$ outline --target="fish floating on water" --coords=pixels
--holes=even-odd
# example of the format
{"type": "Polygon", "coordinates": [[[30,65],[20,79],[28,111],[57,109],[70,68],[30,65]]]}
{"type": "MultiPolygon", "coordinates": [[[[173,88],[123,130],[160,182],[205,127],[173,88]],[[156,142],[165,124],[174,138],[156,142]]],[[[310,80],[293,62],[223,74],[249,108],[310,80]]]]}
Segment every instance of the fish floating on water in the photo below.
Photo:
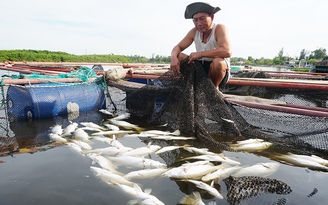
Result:
{"type": "Polygon", "coordinates": [[[207,184],[201,181],[191,180],[185,180],[192,183],[196,185],[196,187],[197,187],[206,191],[213,196],[220,199],[223,199],[223,196],[219,193],[217,189],[214,188],[214,187],[207,184]]]}
{"type": "Polygon", "coordinates": [[[113,116],[115,115],[111,112],[105,109],[100,109],[99,112],[100,112],[107,115],[112,116],[113,116]]]}
{"type": "Polygon", "coordinates": [[[290,153],[285,155],[279,154],[273,156],[274,159],[287,163],[297,166],[304,167],[306,167],[310,169],[317,170],[328,171],[328,160],[326,160],[317,156],[313,155],[309,156],[305,155],[299,155],[290,153]]]}
{"type": "Polygon", "coordinates": [[[260,139],[247,139],[249,140],[242,141],[238,141],[237,144],[231,144],[230,147],[235,150],[238,151],[256,152],[259,152],[269,148],[269,147],[273,145],[274,144],[270,142],[266,142],[260,139]]]}
{"type": "Polygon", "coordinates": [[[192,192],[191,194],[184,197],[179,201],[179,204],[186,205],[205,205],[205,204],[202,200],[199,192],[195,191],[197,192],[192,192]]]}
{"type": "Polygon", "coordinates": [[[240,168],[237,172],[232,175],[236,177],[247,176],[260,176],[265,177],[270,175],[277,171],[280,165],[278,162],[270,162],[266,163],[259,163],[248,167],[244,167],[240,168]]]}

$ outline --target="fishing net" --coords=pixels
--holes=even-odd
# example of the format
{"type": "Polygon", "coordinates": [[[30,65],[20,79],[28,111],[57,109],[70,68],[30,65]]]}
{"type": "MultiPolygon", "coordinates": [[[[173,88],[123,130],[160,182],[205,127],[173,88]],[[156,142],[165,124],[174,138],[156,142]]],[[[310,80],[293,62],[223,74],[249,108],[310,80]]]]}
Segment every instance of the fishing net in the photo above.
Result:
{"type": "MultiPolygon", "coordinates": [[[[324,90],[317,90],[305,89],[300,86],[300,88],[292,88],[284,87],[284,88],[257,86],[233,85],[228,84],[221,88],[221,91],[227,94],[232,94],[246,96],[254,96],[262,98],[275,100],[279,101],[283,101],[289,104],[296,105],[307,106],[313,108],[328,108],[328,91],[324,90]]],[[[261,78],[271,79],[280,78],[287,78],[286,76],[280,77],[275,77],[266,72],[246,72],[242,73],[239,73],[234,76],[240,79],[261,78]]],[[[319,79],[326,81],[328,76],[322,75],[319,79]]],[[[307,79],[317,80],[318,78],[312,76],[308,76],[307,79]]],[[[288,78],[293,79],[293,76],[288,78]]]]}
{"type": "Polygon", "coordinates": [[[275,144],[271,150],[279,149],[279,152],[290,152],[306,154],[316,154],[320,156],[327,156],[328,140],[328,122],[327,117],[313,117],[295,114],[252,108],[247,107],[234,103],[225,99],[222,93],[216,89],[200,64],[196,62],[188,65],[186,60],[181,63],[181,74],[175,75],[169,71],[140,89],[128,94],[126,104],[129,111],[133,114],[140,117],[146,118],[149,122],[157,124],[166,124],[168,129],[172,131],[179,129],[185,135],[190,135],[195,136],[207,147],[220,151],[224,150],[233,151],[229,145],[237,140],[253,138],[260,138],[275,144]]]}

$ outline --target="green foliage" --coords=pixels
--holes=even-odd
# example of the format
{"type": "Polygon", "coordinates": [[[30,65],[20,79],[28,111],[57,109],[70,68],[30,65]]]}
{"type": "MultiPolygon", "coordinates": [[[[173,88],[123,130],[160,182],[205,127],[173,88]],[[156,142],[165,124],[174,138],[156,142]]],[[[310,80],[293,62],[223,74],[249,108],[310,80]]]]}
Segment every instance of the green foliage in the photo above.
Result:
{"type": "Polygon", "coordinates": [[[145,57],[136,55],[132,56],[117,55],[109,54],[100,55],[96,54],[90,55],[76,55],[58,51],[36,50],[0,50],[0,62],[10,61],[19,62],[25,62],[23,61],[30,62],[79,62],[102,63],[170,63],[170,57],[158,56],[154,58],[148,59],[145,57]]]}
{"type": "MultiPolygon", "coordinates": [[[[171,59],[170,56],[153,55],[150,59],[143,56],[136,55],[126,56],[122,55],[106,54],[100,55],[96,54],[88,55],[76,55],[63,52],[59,51],[35,50],[0,50],[0,62],[10,61],[19,62],[77,62],[100,63],[164,63],[169,64],[171,59]]],[[[283,66],[290,61],[294,61],[295,63],[299,63],[296,61],[301,61],[306,62],[313,65],[320,60],[328,58],[326,53],[326,49],[322,48],[319,48],[311,52],[307,51],[304,49],[300,52],[300,56],[293,58],[289,56],[284,55],[284,48],[281,48],[276,57],[272,59],[265,58],[255,59],[251,56],[249,56],[245,59],[240,57],[231,57],[231,64],[236,65],[241,64],[246,65],[259,66],[263,65],[268,66],[275,66],[273,65],[283,66]],[[307,54],[312,53],[309,55],[307,54]]]]}

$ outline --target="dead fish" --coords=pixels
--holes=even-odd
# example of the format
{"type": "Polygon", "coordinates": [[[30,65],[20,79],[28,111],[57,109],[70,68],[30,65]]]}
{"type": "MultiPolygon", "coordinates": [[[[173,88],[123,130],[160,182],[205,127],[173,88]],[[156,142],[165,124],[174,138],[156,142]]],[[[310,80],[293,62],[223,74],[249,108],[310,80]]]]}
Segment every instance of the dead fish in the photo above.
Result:
{"type": "Polygon", "coordinates": [[[309,159],[311,158],[306,158],[303,156],[299,157],[301,156],[290,154],[286,154],[288,155],[277,155],[273,157],[273,158],[292,164],[296,166],[305,167],[316,170],[319,170],[328,171],[328,167],[321,164],[316,161],[309,159]]]}
{"type": "Polygon", "coordinates": [[[117,168],[111,161],[104,157],[99,154],[91,153],[89,153],[85,155],[92,160],[93,164],[96,163],[102,168],[111,172],[115,174],[118,174],[123,176],[123,174],[117,171],[116,168],[117,168]]]}
{"type": "Polygon", "coordinates": [[[132,133],[135,131],[127,130],[111,130],[107,131],[101,131],[94,133],[91,134],[91,136],[100,135],[112,135],[123,134],[128,133],[126,134],[131,133],[132,133]]]}
{"type": "Polygon", "coordinates": [[[241,145],[246,144],[257,143],[265,141],[262,139],[246,139],[248,140],[237,141],[237,144],[241,145]]]}
{"type": "Polygon", "coordinates": [[[211,163],[209,163],[207,164],[195,166],[185,166],[175,167],[170,169],[164,173],[163,172],[163,176],[172,178],[181,179],[199,179],[203,176],[214,171],[218,169],[220,165],[216,166],[215,166],[211,163]]]}
{"type": "Polygon", "coordinates": [[[121,114],[113,118],[110,119],[112,120],[124,120],[130,118],[130,115],[132,114],[128,113],[125,113],[121,114]]]}
{"type": "Polygon", "coordinates": [[[184,147],[184,149],[192,153],[204,155],[215,155],[215,153],[208,151],[208,148],[204,148],[188,147],[184,147]]]}
{"type": "Polygon", "coordinates": [[[259,152],[269,148],[269,147],[273,145],[273,143],[267,142],[257,142],[255,143],[238,144],[231,144],[231,148],[237,151],[242,151],[255,152],[259,152]]]}
{"type": "Polygon", "coordinates": [[[117,140],[116,139],[115,135],[111,136],[114,138],[102,137],[93,137],[93,139],[95,139],[99,141],[101,141],[105,143],[114,147],[124,148],[125,146],[117,140]]]}
{"type": "Polygon", "coordinates": [[[191,180],[184,180],[190,182],[196,185],[196,187],[197,187],[206,191],[213,196],[220,199],[223,199],[223,196],[219,193],[217,189],[212,186],[209,185],[201,181],[191,180]]]}
{"type": "Polygon", "coordinates": [[[108,157],[109,159],[115,163],[120,166],[125,166],[128,168],[166,168],[166,164],[161,163],[161,162],[150,159],[145,158],[141,157],[131,156],[118,156],[116,157],[108,157]]]}
{"type": "Polygon", "coordinates": [[[270,175],[277,171],[280,165],[280,163],[276,162],[270,162],[266,163],[260,163],[247,167],[243,167],[235,173],[232,175],[236,177],[247,176],[261,176],[265,177],[270,175]]]}
{"type": "Polygon", "coordinates": [[[136,197],[137,193],[135,189],[133,187],[122,184],[116,183],[117,182],[112,182],[112,184],[118,187],[125,193],[131,197],[134,197],[132,198],[136,197]]]}
{"type": "Polygon", "coordinates": [[[105,128],[98,125],[92,122],[81,122],[80,124],[86,127],[93,128],[97,130],[104,130],[105,128]]]}
{"type": "Polygon", "coordinates": [[[205,205],[205,204],[202,200],[199,192],[192,192],[191,194],[184,197],[179,201],[179,204],[186,205],[205,205]]]}
{"type": "Polygon", "coordinates": [[[74,152],[79,154],[83,156],[85,156],[84,152],[82,151],[81,147],[76,144],[71,142],[67,142],[66,145],[74,152]]]}
{"type": "Polygon", "coordinates": [[[110,184],[122,184],[133,187],[134,183],[129,181],[123,177],[119,175],[113,173],[109,171],[98,167],[90,166],[90,169],[91,171],[94,175],[95,176],[106,182],[110,184]]]}
{"type": "Polygon", "coordinates": [[[163,135],[158,135],[156,136],[151,136],[152,139],[156,139],[167,140],[194,140],[198,138],[194,137],[189,137],[179,136],[163,135]]]}
{"type": "Polygon", "coordinates": [[[176,136],[180,135],[180,130],[176,130],[173,132],[166,131],[156,130],[146,130],[148,131],[144,131],[139,134],[145,134],[160,135],[172,135],[176,136]]]}
{"type": "Polygon", "coordinates": [[[49,138],[57,143],[65,143],[68,141],[66,139],[57,134],[51,133],[49,134],[49,138]]]}
{"type": "Polygon", "coordinates": [[[62,135],[63,133],[62,125],[55,125],[51,127],[51,133],[55,134],[62,135]]]}
{"type": "Polygon", "coordinates": [[[123,146],[113,146],[104,148],[100,148],[87,151],[84,152],[86,153],[95,153],[103,155],[117,155],[131,150],[134,149],[130,147],[126,147],[122,145],[123,146]]]}
{"type": "Polygon", "coordinates": [[[225,164],[221,164],[219,168],[215,171],[206,175],[201,178],[203,180],[201,181],[207,182],[211,181],[215,179],[225,178],[229,176],[235,171],[241,168],[242,167],[236,166],[231,167],[230,165],[223,163],[225,164]]]}
{"type": "Polygon", "coordinates": [[[138,126],[139,125],[132,124],[128,122],[120,120],[115,120],[111,119],[110,122],[115,125],[122,127],[124,127],[126,129],[134,129],[138,131],[140,131],[144,129],[138,126]]]}
{"type": "Polygon", "coordinates": [[[169,151],[170,151],[181,148],[181,147],[185,147],[183,146],[168,146],[164,147],[160,149],[155,152],[157,154],[163,153],[169,151]]]}
{"type": "Polygon", "coordinates": [[[124,178],[129,179],[127,180],[136,179],[153,178],[157,176],[159,176],[164,173],[164,172],[168,170],[165,168],[159,168],[155,169],[146,169],[135,171],[130,172],[125,175],[124,174],[124,178]]]}
{"type": "Polygon", "coordinates": [[[78,145],[82,148],[86,150],[92,150],[92,147],[87,143],[82,141],[76,140],[72,140],[72,142],[78,145]]]}
{"type": "Polygon", "coordinates": [[[145,192],[136,184],[134,184],[134,188],[137,194],[135,197],[139,200],[139,204],[142,204],[147,205],[145,204],[152,205],[166,205],[156,197],[152,195],[150,195],[151,191],[151,189],[146,189],[145,192]]]}
{"type": "Polygon", "coordinates": [[[74,132],[78,127],[78,123],[73,123],[69,124],[66,128],[64,128],[63,132],[63,136],[71,135],[73,131],[74,132]]]}
{"type": "Polygon", "coordinates": [[[213,155],[214,154],[211,154],[207,155],[200,155],[188,157],[183,160],[192,159],[198,159],[202,160],[211,161],[223,162],[234,165],[239,165],[240,163],[240,162],[233,160],[225,156],[221,156],[217,154],[213,155]]]}
{"type": "Polygon", "coordinates": [[[111,112],[105,109],[100,109],[99,112],[100,112],[107,115],[112,116],[113,116],[115,115],[111,112]]]}
{"type": "Polygon", "coordinates": [[[313,161],[325,166],[328,166],[328,160],[322,158],[315,155],[307,156],[309,155],[299,155],[290,153],[287,155],[292,156],[293,156],[297,158],[301,158],[311,161],[313,161]]]}
{"type": "Polygon", "coordinates": [[[120,130],[118,126],[106,123],[106,124],[103,125],[105,126],[109,129],[115,131],[116,131],[120,130]]]}
{"type": "Polygon", "coordinates": [[[89,133],[86,133],[83,129],[79,128],[75,130],[74,135],[76,139],[81,140],[86,142],[89,141],[89,137],[90,138],[88,134],[89,133]]]}
{"type": "Polygon", "coordinates": [[[127,156],[146,156],[151,154],[152,153],[153,153],[161,148],[159,145],[151,145],[150,143],[145,147],[139,147],[123,153],[120,155],[127,156]]]}

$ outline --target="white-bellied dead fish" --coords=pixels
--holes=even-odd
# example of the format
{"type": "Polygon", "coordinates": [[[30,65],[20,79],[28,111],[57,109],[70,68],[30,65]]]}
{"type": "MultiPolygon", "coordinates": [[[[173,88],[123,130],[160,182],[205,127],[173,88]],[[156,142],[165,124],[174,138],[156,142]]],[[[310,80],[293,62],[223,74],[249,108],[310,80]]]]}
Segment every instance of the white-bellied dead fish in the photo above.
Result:
{"type": "Polygon", "coordinates": [[[188,147],[184,147],[184,149],[192,153],[204,155],[215,155],[215,153],[208,151],[208,148],[204,148],[188,147]]]}
{"type": "Polygon", "coordinates": [[[219,168],[215,171],[206,175],[201,178],[202,181],[207,182],[211,181],[215,179],[220,179],[225,178],[229,176],[235,171],[240,169],[241,167],[239,166],[235,166],[231,167],[230,165],[223,163],[225,164],[221,164],[219,168]]]}
{"type": "Polygon", "coordinates": [[[66,143],[67,141],[68,140],[64,138],[57,134],[51,133],[49,134],[49,138],[57,143],[66,143]]]}
{"type": "Polygon", "coordinates": [[[110,121],[111,123],[120,127],[122,127],[126,129],[135,129],[136,131],[140,131],[144,129],[138,126],[139,125],[132,124],[128,122],[120,120],[116,120],[110,119],[110,121]]]}
{"type": "Polygon", "coordinates": [[[289,156],[292,156],[297,158],[301,158],[311,161],[316,162],[322,165],[327,166],[328,166],[328,160],[322,158],[315,155],[307,156],[309,155],[303,155],[288,153],[289,156]]]}
{"type": "Polygon", "coordinates": [[[176,136],[180,135],[180,130],[176,130],[173,132],[166,131],[156,130],[146,130],[148,131],[144,131],[140,132],[140,134],[144,134],[157,135],[172,135],[176,136]]]}
{"type": "Polygon", "coordinates": [[[106,123],[103,125],[105,126],[109,129],[115,131],[116,131],[120,130],[118,126],[106,123]]]}
{"type": "Polygon", "coordinates": [[[110,184],[122,184],[133,187],[132,186],[134,185],[134,183],[129,181],[123,177],[119,175],[113,173],[109,171],[98,167],[90,166],[90,169],[93,174],[97,177],[106,182],[110,184]]]}
{"type": "Polygon", "coordinates": [[[135,189],[132,187],[127,185],[121,184],[114,182],[112,182],[112,184],[120,188],[120,190],[124,191],[123,192],[131,197],[134,197],[132,198],[136,197],[137,193],[135,189]]]}
{"type": "Polygon", "coordinates": [[[247,167],[243,167],[233,174],[233,176],[237,177],[246,176],[260,176],[265,177],[270,175],[277,171],[280,165],[278,162],[269,162],[267,163],[258,163],[254,165],[247,167]]]}
{"type": "Polygon", "coordinates": [[[72,140],[72,142],[78,145],[82,148],[86,150],[92,150],[92,147],[87,143],[82,141],[76,140],[72,140]]]}
{"type": "Polygon", "coordinates": [[[156,151],[155,154],[158,154],[163,153],[169,151],[170,151],[184,147],[185,146],[168,146],[164,147],[156,151]]]}
{"type": "Polygon", "coordinates": [[[85,151],[85,153],[95,153],[103,155],[116,155],[132,150],[132,148],[131,147],[119,146],[110,146],[110,147],[94,149],[93,150],[85,151]]]}
{"type": "Polygon", "coordinates": [[[223,162],[234,165],[239,165],[240,163],[240,162],[233,160],[225,156],[221,156],[218,154],[212,155],[214,154],[211,154],[207,155],[200,155],[188,157],[183,159],[183,160],[194,159],[198,159],[202,160],[211,161],[223,162]]]}
{"type": "Polygon", "coordinates": [[[262,142],[265,140],[261,139],[246,139],[248,140],[237,141],[237,143],[238,145],[249,144],[262,142]]]}
{"type": "Polygon", "coordinates": [[[117,116],[110,119],[111,120],[124,120],[130,118],[130,115],[132,114],[128,113],[125,113],[121,114],[117,116]]]}
{"type": "Polygon", "coordinates": [[[105,128],[96,124],[92,122],[80,122],[80,124],[86,127],[93,128],[97,130],[104,130],[105,128]]]}
{"type": "Polygon", "coordinates": [[[179,202],[179,204],[186,205],[205,205],[205,204],[202,200],[199,192],[195,191],[197,192],[192,192],[192,193],[182,198],[179,202]]]}
{"type": "Polygon", "coordinates": [[[282,154],[278,154],[271,157],[273,158],[280,161],[286,162],[293,165],[302,167],[306,167],[311,169],[318,170],[328,171],[328,167],[323,165],[319,163],[315,160],[310,158],[305,158],[304,156],[300,156],[292,154],[288,154],[284,155],[282,154]]]}
{"type": "Polygon", "coordinates": [[[164,203],[158,199],[158,198],[150,194],[151,190],[152,189],[148,189],[144,191],[136,184],[134,184],[134,188],[137,194],[136,197],[139,201],[139,204],[144,204],[144,205],[148,204],[155,205],[164,205],[164,203]]]}
{"type": "Polygon", "coordinates": [[[76,144],[71,142],[67,142],[66,144],[74,153],[78,153],[80,155],[85,156],[85,155],[80,146],[76,144]]]}
{"type": "Polygon", "coordinates": [[[78,123],[74,123],[76,122],[69,124],[68,126],[64,128],[63,133],[62,135],[65,136],[71,135],[78,127],[78,123]]]}
{"type": "Polygon", "coordinates": [[[100,112],[107,115],[112,116],[113,116],[115,115],[111,112],[105,109],[100,109],[99,112],[100,112]]]}
{"type": "Polygon", "coordinates": [[[199,179],[203,176],[214,171],[218,169],[220,165],[216,166],[215,166],[211,163],[207,164],[194,166],[185,166],[175,167],[170,169],[164,173],[163,172],[163,176],[172,178],[181,179],[199,179]]]}
{"type": "Polygon", "coordinates": [[[62,125],[55,125],[51,127],[51,133],[55,134],[62,135],[63,133],[62,125]]]}
{"type": "Polygon", "coordinates": [[[158,168],[154,169],[146,169],[135,171],[130,172],[123,176],[128,180],[135,179],[153,178],[159,176],[164,173],[164,172],[168,170],[165,168],[158,168]]]}
{"type": "Polygon", "coordinates": [[[194,166],[203,165],[211,163],[210,161],[202,161],[188,162],[188,161],[184,163],[180,166],[194,166]]]}
{"type": "Polygon", "coordinates": [[[191,137],[179,136],[163,135],[158,135],[156,136],[150,136],[150,138],[154,139],[169,140],[194,140],[198,138],[194,137],[191,137]]]}
{"type": "Polygon", "coordinates": [[[90,138],[88,134],[89,133],[86,133],[83,129],[79,128],[77,128],[74,132],[74,137],[79,140],[81,140],[87,142],[88,142],[90,138]]]}
{"type": "Polygon", "coordinates": [[[149,155],[154,152],[160,149],[161,147],[158,145],[151,145],[150,143],[145,147],[139,147],[123,153],[120,155],[127,156],[145,156],[149,155]]]}
{"type": "Polygon", "coordinates": [[[93,164],[96,163],[102,168],[116,174],[124,176],[123,175],[123,174],[117,171],[116,168],[116,167],[111,161],[104,157],[99,154],[91,153],[89,153],[85,155],[93,161],[93,164]]]}
{"type": "Polygon", "coordinates": [[[130,133],[134,133],[134,131],[128,130],[110,130],[106,131],[102,131],[96,132],[91,134],[91,136],[102,135],[112,135],[123,134],[127,133],[126,134],[130,133]]]}
{"type": "Polygon", "coordinates": [[[96,140],[104,142],[106,144],[110,145],[114,147],[124,148],[124,145],[117,140],[116,139],[115,135],[111,136],[114,138],[103,137],[105,136],[101,137],[97,137],[99,136],[93,137],[93,139],[97,139],[96,140]]]}
{"type": "Polygon", "coordinates": [[[269,148],[269,147],[273,145],[273,143],[269,142],[255,142],[255,143],[237,144],[231,144],[230,147],[235,150],[238,151],[256,152],[259,152],[269,148]]]}
{"type": "Polygon", "coordinates": [[[223,199],[223,196],[219,193],[217,189],[212,186],[209,185],[201,181],[191,180],[184,180],[190,182],[196,185],[196,187],[197,187],[206,191],[213,196],[220,199],[223,199]]]}
{"type": "Polygon", "coordinates": [[[131,156],[119,156],[115,157],[108,157],[110,160],[120,166],[124,166],[128,168],[166,168],[166,164],[161,163],[161,162],[150,159],[145,158],[141,157],[131,156]]]}

